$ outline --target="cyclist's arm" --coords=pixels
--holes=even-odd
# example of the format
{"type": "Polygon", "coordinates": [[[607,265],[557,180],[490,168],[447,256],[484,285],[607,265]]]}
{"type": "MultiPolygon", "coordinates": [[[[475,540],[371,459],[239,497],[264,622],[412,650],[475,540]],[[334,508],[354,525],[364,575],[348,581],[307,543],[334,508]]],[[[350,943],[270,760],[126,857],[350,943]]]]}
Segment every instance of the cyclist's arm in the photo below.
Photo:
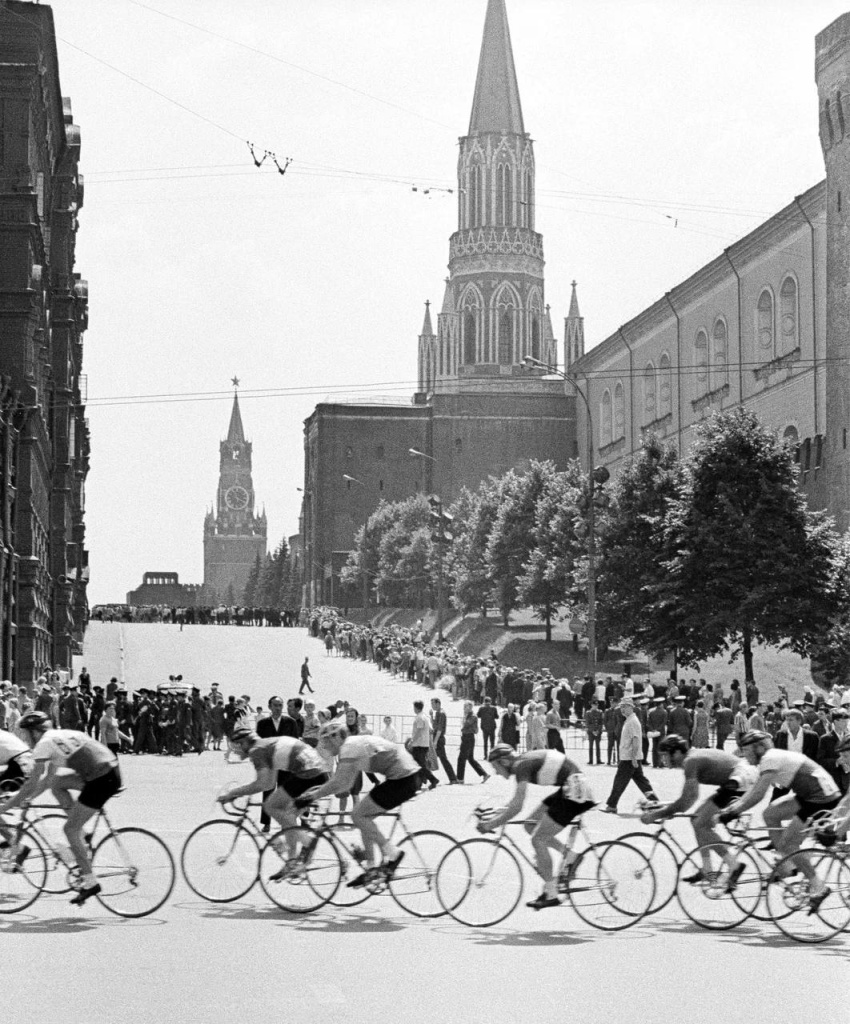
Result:
{"type": "Polygon", "coordinates": [[[345,761],[340,763],[335,773],[325,784],[309,792],[310,800],[317,800],[327,796],[343,793],[348,793],[355,782],[360,769],[356,761],[345,761]]]}
{"type": "Polygon", "coordinates": [[[487,820],[487,829],[492,830],[511,820],[519,814],[524,804],[528,783],[524,781],[519,781],[516,785],[514,793],[508,804],[499,812],[495,814],[487,820]]]}
{"type": "Polygon", "coordinates": [[[276,773],[274,769],[264,769],[257,772],[256,778],[251,782],[232,789],[225,793],[219,798],[219,802],[229,802],[235,799],[274,789],[276,785],[276,773]]]}
{"type": "Polygon", "coordinates": [[[730,819],[737,816],[760,803],[767,793],[768,789],[774,784],[777,773],[770,771],[760,775],[753,787],[742,797],[728,806],[722,813],[722,817],[730,819]]]}
{"type": "Polygon", "coordinates": [[[46,761],[36,761],[29,777],[21,787],[3,807],[4,813],[17,807],[35,798],[51,784],[55,775],[55,768],[46,761]]]}
{"type": "Polygon", "coordinates": [[[681,794],[676,800],[658,809],[644,813],[641,817],[642,823],[648,824],[666,819],[678,813],[686,812],[697,801],[699,794],[699,782],[694,778],[689,778],[685,780],[681,794]]]}

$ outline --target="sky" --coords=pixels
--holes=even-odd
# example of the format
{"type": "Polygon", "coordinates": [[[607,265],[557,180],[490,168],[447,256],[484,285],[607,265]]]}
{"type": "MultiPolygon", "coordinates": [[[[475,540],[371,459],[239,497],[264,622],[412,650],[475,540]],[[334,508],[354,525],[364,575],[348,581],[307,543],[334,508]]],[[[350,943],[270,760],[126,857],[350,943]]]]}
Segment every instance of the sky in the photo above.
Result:
{"type": "MultiPolygon", "coordinates": [[[[318,401],[379,396],[403,401],[415,388],[417,344],[426,299],[441,304],[450,233],[456,228],[456,141],[467,130],[487,0],[54,0],[61,85],[81,129],[85,203],[80,215],[76,269],[89,282],[89,322],[83,351],[93,455],[85,499],[91,604],[123,600],[147,571],[178,571],[182,582],[203,581],[203,519],[217,492],[219,442],[227,433],[234,377],[238,375],[244,428],[254,445],[254,486],[268,517],[270,547],[297,531],[303,473],[303,423],[318,401]],[[255,168],[248,141],[259,158],[268,150],[287,171],[281,176],[270,157],[255,168]]],[[[507,0],[523,112],[537,160],[537,228],[544,236],[547,300],[559,339],[575,278],[589,348],[823,177],[814,78],[814,35],[849,8],[850,0],[507,0]]]]}

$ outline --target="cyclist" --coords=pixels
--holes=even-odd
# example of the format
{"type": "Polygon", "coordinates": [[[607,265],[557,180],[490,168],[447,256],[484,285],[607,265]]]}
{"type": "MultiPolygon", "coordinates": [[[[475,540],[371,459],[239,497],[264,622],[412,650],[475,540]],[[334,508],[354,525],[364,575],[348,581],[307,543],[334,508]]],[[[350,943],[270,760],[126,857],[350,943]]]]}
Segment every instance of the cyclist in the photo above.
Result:
{"type": "MultiPolygon", "coordinates": [[[[771,786],[790,790],[790,794],[770,804],[763,812],[764,821],[770,832],[772,844],[781,856],[792,855],[799,850],[807,823],[818,812],[835,808],[840,803],[841,794],[831,776],[818,764],[799,752],[775,749],[771,737],[761,730],[747,730],[738,741],[747,762],[758,767],[759,778],[751,789],[720,813],[719,821],[726,823],[762,801],[771,786]]],[[[815,912],[831,890],[816,873],[805,852],[800,852],[795,862],[808,880],[810,912],[815,912]]]]}
{"type": "Polygon", "coordinates": [[[263,803],[263,810],[284,829],[290,861],[269,879],[275,882],[285,878],[292,869],[292,861],[296,857],[299,843],[307,842],[307,834],[297,828],[297,814],[294,801],[305,792],[327,781],[329,777],[324,762],[312,746],[294,737],[284,736],[261,739],[249,726],[237,725],[230,736],[230,747],[242,760],[249,759],[257,773],[254,781],[231,789],[217,798],[222,804],[257,793],[271,791],[263,803]]]}
{"type": "Polygon", "coordinates": [[[4,811],[26,804],[49,788],[66,814],[64,831],[80,872],[80,886],[71,903],[79,906],[102,890],[92,871],[89,847],[83,833],[84,826],[121,788],[121,777],[116,756],[106,747],[84,733],[69,729],[53,729],[47,716],[43,712],[31,711],[22,716],[18,725],[32,751],[34,766],[31,774],[19,790],[5,806],[4,811]],[[71,795],[71,791],[80,791],[77,800],[71,795]]]}
{"type": "MultiPolygon", "coordinates": [[[[718,787],[713,794],[698,807],[692,818],[692,826],[702,858],[702,869],[683,879],[687,882],[698,883],[711,873],[710,847],[725,846],[713,826],[719,812],[744,795],[754,784],[758,775],[756,769],[744,760],[724,751],[710,748],[689,748],[689,742],[676,733],[670,733],[659,742],[659,750],[665,767],[681,768],[684,773],[684,783],[681,793],[677,799],[656,809],[647,810],[640,818],[645,825],[658,822],[689,810],[699,798],[700,784],[718,787]]],[[[728,853],[724,857],[730,870],[729,885],[733,888],[744,867],[743,863],[735,865],[733,848],[727,847],[728,853]]]]}
{"type": "MultiPolygon", "coordinates": [[[[29,775],[32,769],[32,758],[27,744],[13,733],[0,729],[0,801],[19,788],[21,784],[29,775]]],[[[0,816],[0,835],[4,839],[0,844],[0,849],[7,849],[14,840],[14,832],[4,825],[0,816]]],[[[29,847],[23,846],[12,851],[19,867],[29,854],[29,847]]],[[[0,803],[0,810],[4,809],[0,803]]]]}
{"type": "Polygon", "coordinates": [[[551,850],[561,855],[568,852],[567,845],[556,838],[573,820],[596,804],[579,766],[564,754],[554,750],[534,750],[519,754],[507,744],[496,744],[487,757],[497,774],[505,778],[514,778],[516,786],[513,796],[505,807],[483,819],[478,827],[482,831],[493,831],[516,816],[522,809],[529,784],[558,787],[529,817],[525,825],[535,851],[536,868],[543,881],[543,893],[526,905],[536,910],[560,905],[558,894],[558,881],[554,876],[551,850]]]}
{"type": "Polygon", "coordinates": [[[385,778],[371,789],[352,810],[352,822],[360,831],[364,845],[366,870],[348,883],[348,887],[362,887],[377,867],[389,879],[405,855],[382,834],[374,819],[411,799],[419,789],[420,767],[404,747],[374,735],[350,735],[343,720],[333,720],[320,727],[319,744],[332,756],[338,756],[338,766],[330,780],[296,800],[296,806],[300,808],[326,796],[348,793],[362,772],[379,774],[385,778]],[[377,846],[383,859],[378,863],[375,852],[377,846]]]}

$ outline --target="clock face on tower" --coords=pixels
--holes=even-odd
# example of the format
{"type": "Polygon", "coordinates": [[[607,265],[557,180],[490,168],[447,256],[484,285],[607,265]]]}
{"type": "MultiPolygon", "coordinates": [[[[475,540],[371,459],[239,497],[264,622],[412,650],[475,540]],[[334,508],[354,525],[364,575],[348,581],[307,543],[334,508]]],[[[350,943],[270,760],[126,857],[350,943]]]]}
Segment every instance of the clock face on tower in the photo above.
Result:
{"type": "Polygon", "coordinates": [[[227,507],[233,510],[243,510],[247,507],[249,499],[248,491],[242,486],[237,485],[229,487],[225,492],[224,499],[227,507]]]}

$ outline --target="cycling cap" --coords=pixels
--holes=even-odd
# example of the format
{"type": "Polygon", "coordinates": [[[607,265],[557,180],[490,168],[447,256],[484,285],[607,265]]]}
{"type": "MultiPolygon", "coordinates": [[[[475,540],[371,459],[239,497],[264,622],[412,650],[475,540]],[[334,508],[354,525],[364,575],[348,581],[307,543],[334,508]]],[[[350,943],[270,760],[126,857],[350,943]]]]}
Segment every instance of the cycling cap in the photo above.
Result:
{"type": "Polygon", "coordinates": [[[516,756],[516,751],[509,745],[504,743],[500,743],[493,746],[489,753],[487,758],[489,762],[498,762],[507,760],[516,756]]]}
{"type": "Polygon", "coordinates": [[[671,733],[664,737],[659,744],[659,750],[668,753],[678,752],[685,753],[689,750],[689,742],[676,733],[671,733]]]}
{"type": "Polygon", "coordinates": [[[237,743],[249,739],[257,739],[257,734],[250,727],[242,725],[235,728],[234,729],[231,736],[231,742],[237,743]]]}
{"type": "Polygon", "coordinates": [[[747,746],[772,740],[770,735],[760,730],[747,730],[740,738],[738,742],[740,747],[747,746]]]}
{"type": "Polygon", "coordinates": [[[319,738],[324,739],[337,737],[343,740],[349,736],[348,729],[345,722],[340,719],[335,719],[322,725],[319,730],[319,738]]]}
{"type": "Polygon", "coordinates": [[[48,716],[42,712],[38,711],[32,711],[23,715],[18,722],[18,727],[26,730],[35,729],[49,722],[48,716]]]}

